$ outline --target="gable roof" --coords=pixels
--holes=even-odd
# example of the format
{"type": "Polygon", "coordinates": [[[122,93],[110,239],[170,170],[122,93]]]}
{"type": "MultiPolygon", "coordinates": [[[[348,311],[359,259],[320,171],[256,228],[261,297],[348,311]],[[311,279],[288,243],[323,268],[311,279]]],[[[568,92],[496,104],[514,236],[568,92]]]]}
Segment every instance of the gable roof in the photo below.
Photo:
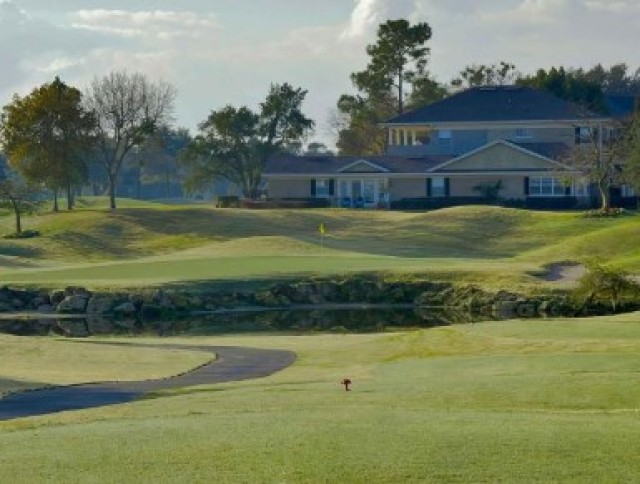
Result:
{"type": "Polygon", "coordinates": [[[486,86],[472,88],[453,95],[445,99],[404,114],[389,120],[386,124],[407,124],[461,122],[499,122],[571,120],[587,120],[604,119],[601,115],[591,112],[575,104],[566,101],[544,91],[522,86],[486,86]]]}
{"type": "Polygon", "coordinates": [[[447,155],[416,158],[407,158],[388,156],[356,156],[346,157],[324,156],[305,156],[279,155],[268,159],[263,175],[303,175],[307,174],[320,175],[326,175],[349,174],[348,169],[361,163],[368,163],[372,168],[372,173],[380,172],[391,173],[424,173],[454,157],[447,155]]]}
{"type": "Polygon", "coordinates": [[[344,173],[344,172],[353,173],[363,172],[364,171],[359,171],[356,169],[360,166],[365,167],[367,173],[372,172],[389,172],[390,170],[380,165],[367,160],[363,158],[361,158],[339,169],[339,172],[344,173]]]}
{"type": "MultiPolygon", "coordinates": [[[[498,140],[466,153],[443,163],[430,169],[429,172],[442,172],[446,168],[489,150],[497,146],[501,146],[529,156],[547,163],[555,168],[569,171],[573,171],[572,168],[558,161],[539,152],[509,141],[503,140],[498,140]]],[[[530,145],[545,145],[541,143],[530,143],[530,145]]],[[[550,145],[557,145],[562,143],[547,143],[550,145]]],[[[518,169],[514,167],[514,171],[518,169]]]]}

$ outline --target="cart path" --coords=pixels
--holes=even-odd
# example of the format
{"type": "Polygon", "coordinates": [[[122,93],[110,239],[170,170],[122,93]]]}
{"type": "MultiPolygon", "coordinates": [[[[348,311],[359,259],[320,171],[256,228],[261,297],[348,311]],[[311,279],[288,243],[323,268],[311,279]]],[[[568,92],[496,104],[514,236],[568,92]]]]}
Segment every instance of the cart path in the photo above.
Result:
{"type": "Polygon", "coordinates": [[[143,345],[160,348],[209,352],[218,356],[215,360],[184,374],[163,379],[132,382],[109,382],[53,387],[14,393],[0,399],[0,421],[24,417],[131,402],[147,393],[162,390],[259,378],[268,376],[290,366],[296,360],[296,354],[291,351],[259,349],[238,347],[173,345],[143,345]]]}

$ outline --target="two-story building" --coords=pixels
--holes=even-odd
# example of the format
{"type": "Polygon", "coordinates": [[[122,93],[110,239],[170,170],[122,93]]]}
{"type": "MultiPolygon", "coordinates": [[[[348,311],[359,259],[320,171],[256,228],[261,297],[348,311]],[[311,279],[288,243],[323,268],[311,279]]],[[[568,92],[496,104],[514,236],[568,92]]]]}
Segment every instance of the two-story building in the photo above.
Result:
{"type": "Polygon", "coordinates": [[[402,208],[430,207],[482,202],[492,193],[505,202],[531,207],[564,208],[591,204],[592,190],[580,172],[565,163],[567,156],[576,145],[605,142],[614,119],[595,114],[545,92],[518,86],[493,86],[473,88],[387,121],[384,126],[388,131],[388,147],[386,156],[338,157],[308,157],[280,156],[269,160],[264,175],[269,199],[320,198],[335,206],[354,207],[388,206],[402,208]]]}

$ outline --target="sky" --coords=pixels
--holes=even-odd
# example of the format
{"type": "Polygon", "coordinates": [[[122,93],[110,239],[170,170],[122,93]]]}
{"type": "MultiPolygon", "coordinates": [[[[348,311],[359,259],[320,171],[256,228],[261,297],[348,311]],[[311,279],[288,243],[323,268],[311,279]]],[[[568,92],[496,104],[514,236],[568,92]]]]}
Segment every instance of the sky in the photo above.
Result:
{"type": "Polygon", "coordinates": [[[229,104],[256,107],[266,95],[270,84],[286,82],[309,91],[304,107],[305,113],[316,121],[316,132],[310,139],[333,144],[329,120],[339,95],[354,92],[349,79],[350,73],[366,67],[365,45],[373,42],[378,25],[388,19],[406,18],[413,22],[429,22],[433,31],[428,69],[440,82],[449,82],[465,65],[510,61],[525,73],[552,66],[587,67],[625,62],[635,69],[640,65],[636,50],[640,44],[640,0],[126,0],[0,0],[0,103],[7,104],[15,93],[22,95],[59,75],[64,82],[85,90],[93,79],[117,69],[144,73],[152,80],[168,81],[178,89],[174,116],[176,125],[195,130],[211,111],[229,104]]]}

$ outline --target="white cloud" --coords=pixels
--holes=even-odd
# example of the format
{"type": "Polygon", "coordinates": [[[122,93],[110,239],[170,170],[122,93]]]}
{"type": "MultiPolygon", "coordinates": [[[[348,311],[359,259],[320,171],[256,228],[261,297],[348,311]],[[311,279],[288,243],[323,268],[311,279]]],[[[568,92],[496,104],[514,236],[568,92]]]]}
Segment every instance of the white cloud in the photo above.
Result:
{"type": "Polygon", "coordinates": [[[187,11],[164,11],[160,10],[148,11],[134,11],[96,9],[92,10],[79,10],[72,13],[73,28],[95,31],[131,38],[133,37],[146,38],[153,40],[173,40],[179,38],[186,38],[197,39],[208,36],[211,32],[217,29],[218,25],[216,18],[213,14],[203,14],[187,11]]]}
{"type": "MultiPolygon", "coordinates": [[[[322,11],[330,5],[343,16],[322,22],[308,11],[304,17],[299,9],[291,9],[294,0],[257,0],[238,2],[198,0],[130,2],[131,8],[122,0],[18,0],[14,3],[0,0],[0,42],[8,48],[0,50],[3,74],[0,78],[0,96],[6,103],[15,91],[23,93],[56,75],[83,89],[93,77],[118,68],[144,72],[151,78],[162,78],[178,86],[177,123],[193,127],[211,111],[228,103],[254,105],[265,97],[270,82],[288,82],[310,90],[304,109],[321,125],[341,93],[352,92],[349,74],[366,66],[365,45],[374,41],[379,23],[404,16],[412,22],[427,21],[433,29],[429,69],[442,81],[448,81],[467,64],[511,60],[524,72],[553,65],[579,66],[626,61],[637,68],[637,26],[640,20],[640,0],[352,0],[325,0],[316,3],[315,11],[322,11]],[[23,11],[23,5],[38,5],[40,10],[23,11]],[[269,5],[268,15],[256,5],[269,5]]],[[[312,0],[295,0],[296,5],[312,0]]]]}

